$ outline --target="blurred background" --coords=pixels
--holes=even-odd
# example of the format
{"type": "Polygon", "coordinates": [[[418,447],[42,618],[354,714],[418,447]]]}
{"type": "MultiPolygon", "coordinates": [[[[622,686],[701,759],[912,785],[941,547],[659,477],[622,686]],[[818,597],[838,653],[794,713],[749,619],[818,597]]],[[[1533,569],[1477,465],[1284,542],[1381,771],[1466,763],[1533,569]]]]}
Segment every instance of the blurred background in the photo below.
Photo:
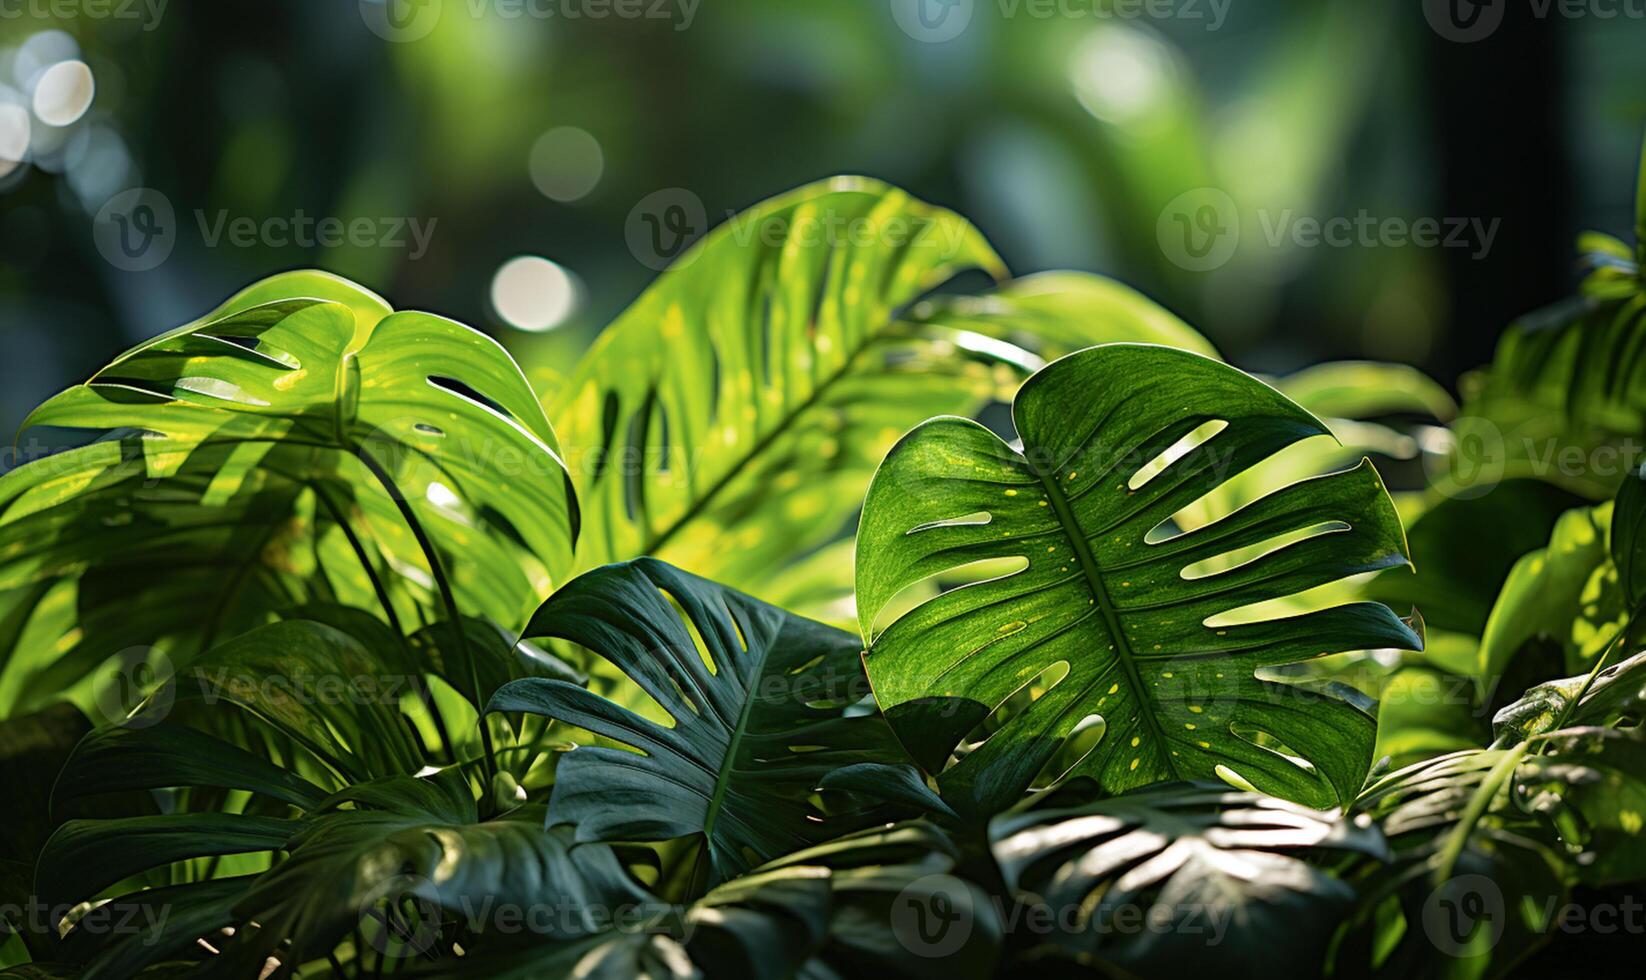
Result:
{"type": "Polygon", "coordinates": [[[83,378],[126,346],[198,316],[249,282],[285,268],[321,267],[363,282],[401,307],[431,310],[495,333],[542,384],[564,370],[682,243],[758,200],[832,173],[873,174],[973,218],[1018,275],[1060,267],[1120,277],[1181,314],[1247,369],[1283,372],[1325,358],[1364,357],[1414,362],[1446,383],[1489,358],[1494,338],[1512,317],[1565,296],[1579,278],[1572,239],[1589,227],[1628,237],[1646,97],[1646,4],[1604,0],[1565,6],[1520,0],[350,0],[182,2],[178,0],[0,0],[0,423],[9,431],[47,394],[83,378]]]}

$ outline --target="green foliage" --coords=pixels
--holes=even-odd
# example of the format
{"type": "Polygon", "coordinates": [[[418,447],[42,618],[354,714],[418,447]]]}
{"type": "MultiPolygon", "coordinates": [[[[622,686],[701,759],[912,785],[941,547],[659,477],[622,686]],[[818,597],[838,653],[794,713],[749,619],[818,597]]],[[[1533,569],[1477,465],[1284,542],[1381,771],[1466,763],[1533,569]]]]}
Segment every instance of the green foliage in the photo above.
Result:
{"type": "Polygon", "coordinates": [[[531,679],[512,682],[494,695],[487,710],[533,712],[585,729],[636,751],[600,746],[582,746],[560,762],[550,806],[554,820],[576,824],[579,841],[652,841],[702,835],[715,881],[862,825],[872,814],[821,814],[809,798],[829,771],[844,765],[899,757],[881,717],[854,708],[863,697],[856,638],[648,558],[587,572],[554,596],[533,615],[525,635],[570,640],[610,660],[666,713],[670,723],[661,725],[565,680],[531,679]]]}
{"type": "Polygon", "coordinates": [[[841,177],[762,203],[703,239],[621,316],[552,393],[533,393],[507,353],[481,334],[319,273],[290,273],[254,286],[211,315],[141,345],[33,413],[32,424],[83,430],[96,440],[0,477],[0,770],[14,806],[0,849],[6,976],[968,977],[1227,973],[1499,977],[1564,936],[1562,902],[1606,900],[1646,879],[1645,651],[1646,474],[1585,469],[1573,480],[1505,463],[1503,484],[1461,481],[1456,465],[1392,499],[1373,460],[1431,463],[1449,433],[1455,465],[1484,422],[1550,439],[1581,454],[1644,433],[1629,407],[1641,329],[1636,257],[1598,240],[1584,315],[1543,333],[1514,327],[1459,418],[1447,392],[1404,366],[1340,361],[1265,382],[1223,363],[1201,335],[1122,284],[1076,272],[1013,278],[966,220],[867,179],[841,177]],[[969,269],[997,280],[975,296],[952,291],[969,269]]]}
{"type": "Polygon", "coordinates": [[[1292,486],[1213,524],[1183,534],[1162,534],[1175,513],[1237,473],[1325,426],[1274,390],[1209,358],[1159,347],[1113,345],[1070,355],[1026,383],[1013,406],[1021,451],[966,419],[936,419],[916,429],[891,451],[870,488],[858,540],[859,617],[869,647],[866,662],[877,700],[916,762],[933,774],[956,809],[986,816],[1013,804],[1083,718],[1102,718],[1103,739],[1070,770],[1117,792],[1165,780],[1231,775],[1264,791],[1323,807],[1346,801],[1358,788],[1371,757],[1372,717],[1340,700],[1258,679],[1259,670],[1343,650],[1419,646],[1418,637],[1382,605],[1354,603],[1290,617],[1215,623],[1231,612],[1406,561],[1399,519],[1370,464],[1292,486]],[[881,629],[875,618],[906,587],[960,565],[996,562],[996,577],[947,593],[881,629]],[[969,732],[1026,685],[1039,681],[1047,691],[951,767],[945,762],[969,732]],[[1251,739],[1254,731],[1290,748],[1284,754],[1251,739]]]}

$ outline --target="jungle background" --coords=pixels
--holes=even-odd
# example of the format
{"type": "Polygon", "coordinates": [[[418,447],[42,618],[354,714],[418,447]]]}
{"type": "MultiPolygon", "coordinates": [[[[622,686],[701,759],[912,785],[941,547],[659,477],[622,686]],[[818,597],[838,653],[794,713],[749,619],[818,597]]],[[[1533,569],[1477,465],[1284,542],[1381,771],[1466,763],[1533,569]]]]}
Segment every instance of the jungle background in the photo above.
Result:
{"type": "Polygon", "coordinates": [[[249,2],[6,0],[0,18],[0,176],[0,426],[10,431],[46,395],[85,377],[113,351],[199,315],[245,283],[282,268],[321,267],[360,281],[406,308],[432,310],[495,333],[535,379],[565,370],[598,330],[657,274],[644,253],[645,209],[686,197],[692,234],[769,195],[830,173],[868,173],[973,217],[1017,273],[1072,267],[1117,276],[1179,313],[1245,368],[1281,372],[1326,358],[1361,357],[1413,362],[1446,384],[1488,359],[1495,337],[1513,317],[1569,294],[1579,276],[1571,241],[1582,228],[1625,233],[1646,97],[1646,7],[1602,0],[1580,5],[1352,0],[919,0],[736,0],[388,0],[249,2]],[[141,187],[159,191],[174,209],[176,240],[154,268],[124,269],[98,251],[94,217],[115,194],[141,187]],[[1186,268],[1159,244],[1172,202],[1208,187],[1228,195],[1243,219],[1235,253],[1212,270],[1186,268]],[[1434,248],[1393,240],[1309,246],[1275,228],[1360,214],[1373,219],[1475,221],[1492,236],[1434,248]],[[36,86],[55,62],[85,62],[96,94],[66,126],[42,120],[36,86]],[[381,234],[327,245],[291,232],[319,219],[368,220],[381,234]]]}

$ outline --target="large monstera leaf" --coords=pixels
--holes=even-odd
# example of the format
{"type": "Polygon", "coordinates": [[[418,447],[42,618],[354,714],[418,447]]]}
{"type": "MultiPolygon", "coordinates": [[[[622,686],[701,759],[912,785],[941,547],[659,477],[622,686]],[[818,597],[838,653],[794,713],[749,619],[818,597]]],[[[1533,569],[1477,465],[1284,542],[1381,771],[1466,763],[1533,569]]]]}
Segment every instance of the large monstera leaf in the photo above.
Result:
{"type": "Polygon", "coordinates": [[[363,605],[431,598],[444,578],[464,611],[515,626],[568,567],[577,530],[576,508],[553,433],[530,387],[506,352],[487,336],[436,315],[391,311],[381,299],[350,283],[318,273],[292,273],[253,286],[204,319],[148,341],[34,411],[27,424],[106,432],[114,436],[19,468],[0,481],[0,583],[10,627],[4,636],[52,653],[80,673],[121,649],[169,641],[185,655],[267,619],[270,608],[335,597],[363,605]]]}
{"type": "Polygon", "coordinates": [[[1357,705],[1261,679],[1261,669],[1352,649],[1417,648],[1420,639],[1382,604],[1357,603],[1280,618],[1227,614],[1361,573],[1406,563],[1401,525],[1370,463],[1281,489],[1211,524],[1173,535],[1171,516],[1235,474],[1326,427],[1276,391],[1233,368],[1191,353],[1144,345],[1108,345],[1072,354],[1040,371],[1019,391],[1013,410],[1021,450],[970,420],[937,418],[913,430],[887,455],[870,488],[858,537],[858,602],[872,688],[894,731],[956,809],[985,816],[1013,803],[1071,733],[1101,718],[1102,738],[1067,774],[1091,777],[1111,793],[1163,780],[1228,777],[1272,795],[1323,807],[1350,800],[1364,778],[1374,737],[1373,720],[1357,705]],[[943,593],[886,626],[876,622],[882,610],[908,586],[964,566],[995,577],[943,593]],[[973,730],[1020,692],[1040,694],[980,743],[967,743],[973,730]]]}
{"type": "Polygon", "coordinates": [[[1320,868],[1318,858],[1355,854],[1376,859],[1387,854],[1383,838],[1374,826],[1218,784],[1166,784],[1081,806],[1040,810],[996,818],[990,825],[993,852],[1018,899],[1060,926],[1047,940],[1083,963],[1108,965],[1135,976],[1193,975],[1208,971],[1235,976],[1311,975],[1319,972],[1335,927],[1354,906],[1355,891],[1320,868]],[[1126,916],[1152,923],[1149,929],[1126,928],[1126,916]]]}
{"type": "Polygon", "coordinates": [[[554,820],[576,824],[578,839],[601,841],[665,840],[701,834],[715,877],[728,878],[759,863],[858,826],[869,816],[846,808],[824,814],[810,799],[825,774],[845,764],[893,759],[897,749],[881,718],[857,704],[867,696],[858,662],[860,646],[852,634],[802,618],[650,558],[584,573],[555,594],[534,615],[525,636],[560,638],[590,649],[626,674],[667,715],[667,724],[641,715],[573,683],[537,677],[510,682],[494,694],[488,710],[532,712],[574,725],[636,750],[600,745],[579,747],[559,761],[551,804],[554,820]]]}
{"type": "MultiPolygon", "coordinates": [[[[1106,341],[1133,340],[1188,346],[1211,353],[1211,346],[1178,318],[1120,284],[1077,272],[1031,277],[978,297],[911,304],[967,269],[1002,277],[1006,270],[979,231],[962,217],[873,180],[844,176],[803,187],[737,214],[693,247],[605,331],[552,400],[550,414],[564,442],[588,525],[577,555],[580,570],[648,554],[771,601],[789,597],[773,574],[840,535],[852,517],[878,461],[902,431],[933,414],[973,414],[993,397],[1010,391],[1047,356],[1106,341]]],[[[850,558],[829,563],[840,592],[850,592],[850,558]]]]}

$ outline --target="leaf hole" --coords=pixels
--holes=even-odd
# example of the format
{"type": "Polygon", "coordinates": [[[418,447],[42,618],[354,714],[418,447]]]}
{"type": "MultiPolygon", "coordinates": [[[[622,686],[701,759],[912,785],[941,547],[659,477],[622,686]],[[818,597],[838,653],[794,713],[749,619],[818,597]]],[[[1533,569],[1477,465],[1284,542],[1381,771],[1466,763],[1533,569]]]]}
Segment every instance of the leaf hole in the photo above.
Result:
{"type": "Polygon", "coordinates": [[[958,588],[968,588],[1011,577],[1027,569],[1029,565],[1028,557],[1019,555],[979,559],[936,572],[909,584],[892,596],[876,614],[870,628],[870,637],[877,637],[895,622],[939,595],[958,588]]]}
{"type": "Polygon", "coordinates": [[[1264,558],[1292,545],[1330,534],[1350,531],[1351,527],[1348,523],[1338,520],[1320,522],[1293,530],[1186,565],[1180,571],[1180,578],[1192,581],[1231,571],[1264,558]]]}
{"type": "Polygon", "coordinates": [[[1127,482],[1128,490],[1135,492],[1193,451],[1203,446],[1228,427],[1228,421],[1215,419],[1200,424],[1173,443],[1137,470],[1127,482]]]}
{"type": "Polygon", "coordinates": [[[985,511],[978,511],[961,516],[923,523],[912,528],[905,532],[906,535],[911,535],[924,531],[946,527],[985,526],[992,522],[992,514],[985,511]]]}

